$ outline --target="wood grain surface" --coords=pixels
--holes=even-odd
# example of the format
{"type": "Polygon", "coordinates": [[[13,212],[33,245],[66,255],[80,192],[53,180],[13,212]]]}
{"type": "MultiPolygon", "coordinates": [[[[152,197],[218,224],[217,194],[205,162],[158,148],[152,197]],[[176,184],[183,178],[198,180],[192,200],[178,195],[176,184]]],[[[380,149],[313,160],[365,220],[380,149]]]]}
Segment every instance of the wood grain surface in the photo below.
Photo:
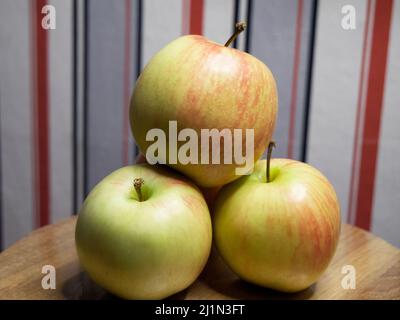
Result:
{"type": "MultiPolygon", "coordinates": [[[[173,299],[400,299],[400,250],[394,247],[383,240],[367,232],[349,225],[343,225],[339,245],[333,260],[328,268],[316,284],[305,290],[295,294],[286,294],[255,286],[238,279],[223,263],[215,250],[213,250],[208,263],[198,280],[187,289],[171,297],[173,299]],[[356,272],[356,289],[343,289],[341,283],[344,276],[341,268],[346,265],[354,265],[356,272]]],[[[0,299],[118,299],[95,284],[80,267],[75,248],[74,238],[75,218],[71,218],[58,224],[50,225],[35,231],[0,254],[0,299]],[[56,269],[56,290],[42,290],[41,281],[44,276],[41,272],[44,265],[53,265],[56,269]]]]}

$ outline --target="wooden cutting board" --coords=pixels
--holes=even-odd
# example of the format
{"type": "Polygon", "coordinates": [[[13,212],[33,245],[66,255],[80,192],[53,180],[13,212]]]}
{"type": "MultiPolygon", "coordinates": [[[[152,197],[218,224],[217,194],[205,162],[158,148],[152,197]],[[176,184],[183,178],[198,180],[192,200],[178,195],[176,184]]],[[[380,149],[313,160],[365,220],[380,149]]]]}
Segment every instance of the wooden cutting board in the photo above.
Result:
{"type": "MultiPolygon", "coordinates": [[[[338,248],[333,260],[328,268],[318,282],[304,291],[294,294],[286,294],[255,286],[238,279],[225,265],[214,249],[207,265],[198,280],[187,289],[171,297],[175,299],[400,299],[400,250],[372,234],[355,227],[343,224],[338,248]],[[355,267],[356,273],[356,289],[343,289],[342,284],[343,275],[342,268],[346,265],[351,265],[355,267]]],[[[74,233],[76,218],[74,217],[60,223],[44,227],[35,231],[0,254],[0,299],[118,299],[91,281],[85,272],[80,267],[75,248],[74,233]],[[41,272],[44,265],[53,265],[56,270],[56,289],[42,290],[41,281],[44,276],[41,272]]]]}

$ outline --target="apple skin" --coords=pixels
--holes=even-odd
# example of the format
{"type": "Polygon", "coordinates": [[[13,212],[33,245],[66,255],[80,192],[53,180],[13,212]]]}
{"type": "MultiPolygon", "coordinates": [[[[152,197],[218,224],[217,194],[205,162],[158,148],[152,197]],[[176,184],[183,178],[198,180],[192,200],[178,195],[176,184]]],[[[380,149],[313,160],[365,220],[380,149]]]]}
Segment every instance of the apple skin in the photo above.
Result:
{"type": "Polygon", "coordinates": [[[128,299],[162,299],[186,288],[196,280],[206,263],[210,252],[212,237],[211,220],[206,202],[197,187],[186,179],[166,168],[142,164],[118,169],[106,177],[94,188],[86,199],[80,211],[75,233],[76,247],[81,264],[95,282],[116,295],[128,299]],[[132,182],[138,177],[144,178],[142,193],[145,201],[139,202],[132,182]]]}
{"type": "Polygon", "coordinates": [[[222,188],[219,194],[213,216],[214,239],[219,252],[226,263],[240,278],[258,285],[285,292],[295,292],[305,289],[314,283],[327,267],[334,254],[338,241],[340,230],[340,206],[334,189],[328,180],[316,169],[304,163],[286,159],[272,159],[270,173],[271,181],[266,184],[266,160],[261,160],[256,163],[254,172],[222,188]]]}
{"type": "MultiPolygon", "coordinates": [[[[201,191],[208,205],[210,211],[212,211],[216,199],[219,191],[221,189],[221,185],[217,187],[207,188],[200,188],[201,191]]],[[[148,163],[145,157],[142,153],[139,153],[135,161],[136,164],[147,163],[148,163]]]]}
{"type": "MultiPolygon", "coordinates": [[[[145,154],[152,141],[146,141],[146,133],[153,128],[161,128],[168,137],[168,121],[177,121],[178,131],[187,128],[196,130],[199,140],[199,157],[200,155],[200,129],[243,129],[243,150],[245,150],[245,129],[254,129],[254,162],[261,157],[272,136],[276,121],[278,105],[277,89],[273,75],[265,64],[253,56],[239,50],[223,46],[198,35],[187,35],[174,40],[158,52],[146,66],[138,79],[131,99],[130,112],[130,121],[132,132],[141,151],[145,154]]],[[[243,165],[231,164],[179,164],[168,164],[168,147],[167,150],[167,164],[189,177],[201,187],[215,187],[223,185],[240,177],[235,174],[235,168],[243,165]]],[[[221,146],[220,155],[223,163],[223,147],[221,146]]],[[[178,142],[178,148],[185,142],[178,142]]]]}

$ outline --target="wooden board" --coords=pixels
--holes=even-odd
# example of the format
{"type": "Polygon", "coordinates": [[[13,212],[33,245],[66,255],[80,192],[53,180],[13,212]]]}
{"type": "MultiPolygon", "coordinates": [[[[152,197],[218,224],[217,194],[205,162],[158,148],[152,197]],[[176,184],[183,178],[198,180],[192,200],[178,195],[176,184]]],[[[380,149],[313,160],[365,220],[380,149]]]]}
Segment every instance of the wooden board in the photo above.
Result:
{"type": "MultiPolygon", "coordinates": [[[[367,232],[349,225],[343,225],[340,240],[336,254],[329,267],[318,282],[311,287],[301,292],[294,294],[286,294],[255,286],[238,279],[223,263],[214,249],[209,261],[201,276],[191,287],[171,297],[175,299],[400,299],[400,250],[394,247],[383,240],[367,232]],[[353,265],[356,270],[356,289],[343,289],[341,283],[344,276],[341,268],[346,265],[353,265]]],[[[60,223],[44,227],[35,231],[0,254],[0,299],[117,299],[92,282],[80,267],[75,248],[74,237],[75,217],[60,223]],[[57,286],[55,290],[42,290],[41,281],[43,276],[41,272],[43,265],[53,265],[56,269],[57,286]]]]}

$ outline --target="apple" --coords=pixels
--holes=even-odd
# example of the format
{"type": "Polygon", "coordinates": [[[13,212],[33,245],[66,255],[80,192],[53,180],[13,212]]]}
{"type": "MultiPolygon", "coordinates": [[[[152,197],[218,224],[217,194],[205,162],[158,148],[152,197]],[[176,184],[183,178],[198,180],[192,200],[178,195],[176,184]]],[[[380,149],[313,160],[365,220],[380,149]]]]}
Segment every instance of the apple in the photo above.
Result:
{"type": "MultiPolygon", "coordinates": [[[[240,129],[244,132],[248,129],[254,129],[254,160],[260,159],[270,140],[276,123],[278,103],[276,83],[271,72],[265,64],[250,54],[229,47],[230,42],[244,29],[244,25],[239,23],[234,34],[224,46],[197,35],[182,36],[168,44],[155,55],[146,66],[137,81],[132,95],[130,107],[130,118],[131,130],[142,153],[145,154],[154,141],[147,141],[146,136],[151,129],[157,128],[168,134],[170,128],[169,121],[176,121],[178,131],[189,128],[195,130],[198,138],[197,145],[201,145],[201,129],[229,130],[233,136],[233,129],[240,129]]],[[[166,147],[167,155],[166,164],[183,173],[202,187],[217,187],[237,179],[235,169],[243,166],[235,161],[225,161],[221,164],[194,162],[186,164],[179,161],[170,161],[171,144],[166,138],[166,147]]],[[[223,147],[218,151],[210,147],[210,153],[218,152],[223,161],[223,147]]],[[[178,141],[178,148],[183,145],[185,141],[178,141]]],[[[244,151],[245,137],[241,143],[244,151]]],[[[251,161],[251,170],[255,161],[251,161]]]]}
{"type": "Polygon", "coordinates": [[[308,164],[288,159],[274,159],[270,162],[271,144],[268,159],[258,161],[252,174],[241,178],[222,188],[219,193],[213,218],[214,238],[218,250],[226,264],[241,278],[251,283],[285,292],[297,292],[310,286],[319,278],[328,265],[335,252],[340,232],[340,207],[334,188],[323,174],[308,164]],[[270,174],[269,183],[265,180],[270,174]]]}
{"type": "Polygon", "coordinates": [[[92,279],[107,290],[118,296],[129,299],[161,299],[185,289],[195,281],[205,265],[210,252],[212,237],[211,219],[207,205],[200,191],[193,183],[176,173],[171,172],[167,167],[153,166],[146,164],[139,164],[118,169],[106,177],[90,192],[80,211],[75,234],[76,246],[80,262],[92,279]]]}
{"type": "MultiPolygon", "coordinates": [[[[210,210],[212,210],[213,207],[217,196],[220,189],[221,189],[221,185],[217,187],[207,188],[200,188],[201,191],[207,203],[210,210]]],[[[145,157],[142,153],[139,153],[135,161],[136,164],[147,163],[147,161],[145,157]]]]}

